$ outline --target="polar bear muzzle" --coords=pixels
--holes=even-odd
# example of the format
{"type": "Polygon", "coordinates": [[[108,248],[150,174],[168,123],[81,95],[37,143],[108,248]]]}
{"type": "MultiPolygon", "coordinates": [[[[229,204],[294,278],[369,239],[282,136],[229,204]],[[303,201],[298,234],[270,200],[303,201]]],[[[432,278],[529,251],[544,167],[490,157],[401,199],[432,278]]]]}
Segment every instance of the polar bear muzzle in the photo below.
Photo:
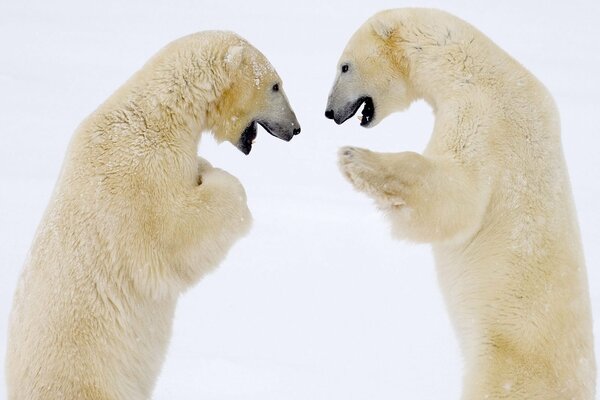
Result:
{"type": "Polygon", "coordinates": [[[331,105],[331,100],[327,108],[329,108],[325,112],[325,117],[334,120],[338,126],[356,114],[360,107],[364,104],[364,106],[360,120],[360,125],[364,127],[369,126],[373,119],[375,114],[375,109],[372,97],[368,96],[363,96],[354,101],[348,102],[336,110],[331,105]]]}
{"type": "Polygon", "coordinates": [[[258,120],[257,122],[270,134],[278,138],[286,141],[290,141],[294,136],[300,133],[301,129],[297,121],[293,121],[286,124],[264,120],[258,120]],[[284,125],[288,125],[287,127],[284,125]]]}
{"type": "Polygon", "coordinates": [[[257,125],[255,121],[252,121],[248,126],[243,132],[236,146],[242,152],[247,155],[249,154],[252,148],[252,145],[257,135],[257,125]]]}
{"type": "Polygon", "coordinates": [[[301,128],[298,122],[294,115],[294,119],[286,123],[277,122],[265,120],[256,120],[251,122],[242,133],[236,147],[245,154],[248,155],[257,136],[257,124],[259,124],[270,134],[278,138],[289,142],[293,137],[301,132],[301,128]]]}

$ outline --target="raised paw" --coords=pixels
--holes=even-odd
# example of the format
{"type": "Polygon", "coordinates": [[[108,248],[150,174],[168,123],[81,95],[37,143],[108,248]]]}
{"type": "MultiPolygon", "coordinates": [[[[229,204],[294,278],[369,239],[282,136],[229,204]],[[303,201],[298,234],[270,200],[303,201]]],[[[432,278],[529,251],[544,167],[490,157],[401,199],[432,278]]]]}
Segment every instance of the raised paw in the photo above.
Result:
{"type": "Polygon", "coordinates": [[[205,173],[213,168],[212,164],[210,162],[203,158],[198,156],[197,159],[197,168],[198,174],[197,181],[198,185],[202,185],[202,177],[205,173]]]}
{"type": "Polygon", "coordinates": [[[374,198],[381,207],[401,207],[405,205],[405,195],[408,188],[402,173],[402,168],[395,168],[394,159],[388,154],[372,152],[366,149],[351,147],[344,147],[339,150],[339,165],[341,170],[344,175],[353,185],[358,190],[364,192],[374,198]]]}
{"type": "Polygon", "coordinates": [[[208,170],[212,169],[213,167],[211,163],[207,160],[199,156],[197,156],[198,172],[201,174],[208,170]]]}
{"type": "Polygon", "coordinates": [[[384,173],[378,164],[376,154],[366,149],[351,147],[342,147],[339,151],[338,156],[340,169],[346,178],[354,185],[356,189],[369,193],[376,194],[384,173]]]}

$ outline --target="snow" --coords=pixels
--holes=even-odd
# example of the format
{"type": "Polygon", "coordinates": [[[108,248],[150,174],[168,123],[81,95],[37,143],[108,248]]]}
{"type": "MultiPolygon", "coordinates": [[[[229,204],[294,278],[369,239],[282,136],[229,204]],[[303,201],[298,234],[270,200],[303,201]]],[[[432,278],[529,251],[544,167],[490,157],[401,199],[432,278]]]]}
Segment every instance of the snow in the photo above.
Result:
{"type": "MultiPolygon", "coordinates": [[[[239,177],[245,186],[255,223],[250,235],[233,248],[225,263],[180,299],[168,357],[155,390],[154,399],[334,399],[459,398],[461,378],[460,357],[437,283],[430,248],[392,240],[384,218],[367,198],[354,192],[337,171],[336,152],[344,144],[384,151],[423,150],[433,125],[432,111],[423,103],[414,104],[408,112],[392,116],[373,129],[365,130],[352,120],[340,127],[323,117],[327,96],[334,77],[337,60],[350,35],[368,16],[384,8],[414,5],[399,1],[343,2],[338,0],[290,2],[160,0],[82,2],[71,0],[17,2],[7,0],[0,3],[0,232],[0,253],[3,276],[0,282],[0,358],[4,359],[7,317],[19,273],[59,172],[68,142],[76,126],[153,54],[173,39],[202,29],[234,30],[265,53],[283,80],[286,92],[302,126],[302,133],[288,144],[260,131],[261,139],[248,157],[227,143],[217,146],[209,136],[202,139],[199,154],[239,177]]],[[[532,71],[552,91],[561,112],[565,153],[571,176],[585,250],[594,312],[596,337],[600,337],[600,217],[598,207],[600,172],[598,157],[600,116],[600,53],[598,49],[600,3],[592,0],[563,3],[540,1],[475,2],[464,0],[423,0],[418,5],[443,8],[473,23],[532,71]]],[[[0,400],[5,396],[4,380],[0,380],[0,400]]]]}
{"type": "Polygon", "coordinates": [[[243,46],[233,46],[231,47],[230,47],[225,57],[225,61],[229,66],[236,56],[241,56],[240,54],[243,50],[243,46]]]}

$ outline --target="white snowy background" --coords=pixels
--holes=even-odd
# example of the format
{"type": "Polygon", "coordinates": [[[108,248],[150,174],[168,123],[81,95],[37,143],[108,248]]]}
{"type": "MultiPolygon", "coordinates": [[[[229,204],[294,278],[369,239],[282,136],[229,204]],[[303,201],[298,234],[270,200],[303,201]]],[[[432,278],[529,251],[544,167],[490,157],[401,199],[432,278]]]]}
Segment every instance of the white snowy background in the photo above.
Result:
{"type": "MultiPolygon", "coordinates": [[[[427,6],[445,9],[474,24],[540,78],[554,95],[561,113],[564,149],[570,171],[584,244],[594,311],[596,336],[600,338],[600,156],[600,44],[600,3],[594,0],[561,2],[537,1],[294,1],[89,1],[0,1],[0,273],[0,372],[3,376],[7,321],[17,277],[59,171],[69,139],[77,125],[163,45],[180,36],[205,29],[233,29],[259,48],[277,69],[302,126],[302,133],[288,144],[261,131],[250,157],[228,144],[216,145],[210,136],[203,137],[198,154],[239,177],[246,189],[255,220],[252,233],[236,245],[219,269],[181,297],[167,359],[155,391],[154,399],[279,399],[457,399],[460,393],[461,360],[440,294],[430,248],[391,240],[386,222],[367,198],[353,191],[337,171],[336,150],[349,144],[385,151],[422,150],[428,141],[434,118],[428,106],[419,101],[408,112],[391,116],[374,129],[364,130],[353,120],[339,127],[323,117],[327,95],[334,77],[336,62],[349,37],[366,18],[381,9],[408,6],[427,6]]],[[[0,398],[5,398],[5,382],[0,379],[0,398]]]]}

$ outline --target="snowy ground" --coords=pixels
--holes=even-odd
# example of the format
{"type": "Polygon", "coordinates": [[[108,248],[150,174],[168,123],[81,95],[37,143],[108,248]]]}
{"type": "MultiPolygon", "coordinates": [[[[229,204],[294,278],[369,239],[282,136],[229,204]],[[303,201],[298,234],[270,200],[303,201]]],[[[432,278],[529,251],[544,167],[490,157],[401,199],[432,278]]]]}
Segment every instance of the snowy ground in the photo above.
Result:
{"type": "MultiPolygon", "coordinates": [[[[204,138],[198,153],[238,176],[245,186],[255,221],[252,233],[235,247],[220,268],[181,298],[166,365],[156,387],[155,399],[340,399],[459,398],[462,362],[439,294],[430,248],[391,241],[386,223],[367,198],[355,193],[336,170],[336,148],[348,144],[388,151],[423,150],[434,122],[428,106],[418,102],[406,113],[390,117],[373,130],[363,130],[350,122],[339,128],[322,116],[339,54],[352,32],[371,14],[385,8],[417,5],[444,8],[473,23],[537,75],[550,88],[561,110],[564,146],[572,180],[585,248],[594,309],[596,337],[600,337],[600,215],[599,209],[600,61],[600,3],[594,0],[561,2],[511,0],[502,2],[448,1],[305,1],[288,2],[162,1],[1,1],[0,6],[0,285],[0,359],[4,359],[7,319],[15,283],[36,227],[47,203],[74,127],[156,51],[172,39],[201,29],[235,29],[268,56],[283,78],[288,95],[302,125],[302,134],[287,144],[261,132],[251,155],[246,157],[229,144],[217,146],[209,136],[204,138]]],[[[5,397],[4,381],[0,380],[0,399],[5,397]]]]}

